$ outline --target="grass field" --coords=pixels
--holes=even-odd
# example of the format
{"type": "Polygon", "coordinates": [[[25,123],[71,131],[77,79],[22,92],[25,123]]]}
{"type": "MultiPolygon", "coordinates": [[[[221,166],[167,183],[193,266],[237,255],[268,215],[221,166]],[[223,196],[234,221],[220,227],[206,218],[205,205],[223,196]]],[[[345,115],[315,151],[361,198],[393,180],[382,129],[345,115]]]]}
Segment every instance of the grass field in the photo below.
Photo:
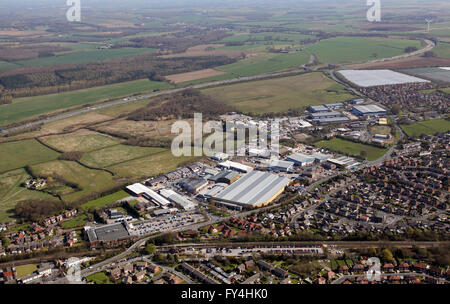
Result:
{"type": "Polygon", "coordinates": [[[379,38],[340,37],[320,41],[319,43],[306,48],[306,51],[313,53],[317,56],[320,62],[325,63],[333,63],[356,62],[386,58],[404,54],[404,49],[409,46],[417,47],[418,49],[422,48],[420,41],[395,39],[379,38]]]}
{"type": "Polygon", "coordinates": [[[118,49],[113,49],[99,50],[95,49],[65,54],[57,56],[46,57],[28,60],[23,60],[15,62],[14,65],[0,66],[0,71],[5,71],[13,68],[26,67],[52,66],[55,65],[82,64],[95,62],[99,62],[111,59],[121,58],[135,56],[141,54],[154,52],[154,49],[138,48],[122,48],[118,49]]]}
{"type": "Polygon", "coordinates": [[[29,199],[50,200],[56,200],[52,195],[46,194],[42,192],[29,190],[20,186],[26,180],[32,178],[25,171],[24,169],[18,169],[4,174],[0,174],[0,223],[9,221],[13,219],[13,214],[12,210],[15,206],[17,202],[29,199]]]}
{"type": "Polygon", "coordinates": [[[86,277],[87,281],[92,282],[93,282],[96,284],[112,284],[110,281],[109,277],[103,272],[99,272],[86,277]]]}
{"type": "Polygon", "coordinates": [[[60,151],[65,152],[77,151],[86,152],[97,150],[107,147],[120,144],[119,141],[110,137],[99,134],[93,133],[89,133],[85,134],[74,134],[51,137],[43,139],[46,144],[60,151]]]}
{"type": "Polygon", "coordinates": [[[92,152],[85,155],[82,160],[83,163],[89,166],[99,168],[104,168],[135,159],[136,159],[166,151],[165,149],[161,148],[155,148],[139,147],[124,145],[116,145],[92,152]]]}
{"type": "Polygon", "coordinates": [[[170,84],[163,82],[153,82],[146,79],[116,84],[63,93],[16,99],[12,104],[0,105],[0,126],[50,112],[54,111],[88,104],[129,95],[136,93],[152,91],[156,89],[170,88],[170,84]]]}
{"type": "Polygon", "coordinates": [[[251,56],[245,59],[232,64],[223,66],[216,68],[218,70],[231,74],[236,77],[239,76],[250,76],[272,72],[288,68],[302,65],[308,63],[311,57],[305,53],[299,52],[301,53],[281,54],[276,54],[268,53],[251,56]]]}
{"type": "Polygon", "coordinates": [[[122,190],[122,191],[117,192],[103,197],[86,203],[81,205],[81,207],[85,210],[87,210],[91,208],[95,208],[102,207],[111,203],[115,202],[131,195],[128,193],[122,190]]]}
{"type": "Polygon", "coordinates": [[[15,142],[5,143],[0,144],[0,172],[7,172],[5,171],[21,168],[27,165],[39,163],[57,159],[59,155],[59,153],[49,149],[33,139],[34,140],[28,140],[15,142]]]}
{"type": "Polygon", "coordinates": [[[176,169],[183,164],[187,162],[193,162],[198,160],[200,158],[192,157],[174,157],[169,149],[167,152],[157,154],[126,162],[113,166],[107,168],[111,170],[121,176],[128,177],[128,176],[139,177],[150,177],[160,175],[176,169]]]}
{"type": "Polygon", "coordinates": [[[355,156],[361,156],[361,151],[366,151],[368,160],[373,161],[378,159],[382,157],[387,151],[387,149],[383,149],[371,146],[344,140],[338,138],[334,138],[331,140],[325,140],[315,143],[315,146],[326,149],[336,152],[350,155],[355,156]]]}
{"type": "Polygon", "coordinates": [[[285,112],[291,109],[299,109],[304,108],[310,105],[318,105],[326,103],[339,102],[351,99],[352,95],[344,91],[344,87],[323,75],[322,73],[310,73],[296,76],[257,81],[231,85],[204,90],[203,92],[208,95],[226,102],[240,111],[248,113],[262,114],[267,113],[280,113],[285,112]]]}
{"type": "Polygon", "coordinates": [[[116,185],[111,174],[103,171],[89,169],[82,166],[75,162],[67,161],[54,161],[36,165],[31,167],[39,174],[52,176],[57,175],[61,176],[68,181],[79,185],[82,189],[78,191],[67,186],[60,186],[62,187],[52,189],[52,193],[60,194],[64,200],[71,202],[75,201],[82,196],[108,189],[116,185]]]}
{"type": "Polygon", "coordinates": [[[37,270],[37,264],[28,264],[26,265],[16,266],[16,269],[18,278],[22,278],[32,273],[37,270]]]}
{"type": "Polygon", "coordinates": [[[72,229],[84,226],[86,223],[88,219],[87,218],[85,215],[79,215],[67,221],[65,221],[61,223],[61,227],[64,229],[72,229]]]}
{"type": "Polygon", "coordinates": [[[417,137],[423,134],[427,135],[431,135],[439,132],[444,133],[450,131],[450,120],[446,119],[434,119],[436,120],[431,120],[414,123],[410,125],[401,125],[401,127],[406,134],[410,137],[417,137]]]}
{"type": "Polygon", "coordinates": [[[433,53],[438,57],[446,58],[450,58],[450,43],[440,42],[437,47],[433,49],[433,53]]]}

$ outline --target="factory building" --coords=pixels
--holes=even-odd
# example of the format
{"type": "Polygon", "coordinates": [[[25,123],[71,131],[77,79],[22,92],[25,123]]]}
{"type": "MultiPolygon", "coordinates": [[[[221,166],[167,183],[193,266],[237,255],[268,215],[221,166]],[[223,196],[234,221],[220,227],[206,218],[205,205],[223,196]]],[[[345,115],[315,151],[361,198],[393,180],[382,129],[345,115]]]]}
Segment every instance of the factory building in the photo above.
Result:
{"type": "Polygon", "coordinates": [[[329,110],[329,109],[322,105],[318,105],[320,106],[312,106],[308,107],[308,109],[307,110],[312,113],[328,112],[329,110]]]}
{"type": "Polygon", "coordinates": [[[301,153],[296,153],[291,155],[285,159],[289,162],[293,162],[295,165],[300,166],[306,166],[311,165],[315,162],[315,158],[310,155],[305,154],[301,153]]]}
{"type": "Polygon", "coordinates": [[[388,112],[386,110],[377,105],[371,104],[373,105],[361,105],[353,106],[352,111],[355,115],[360,116],[371,116],[380,115],[384,115],[388,112]]]}
{"type": "Polygon", "coordinates": [[[92,227],[88,226],[84,227],[85,232],[89,240],[91,247],[99,244],[111,243],[115,243],[117,244],[121,242],[127,241],[132,237],[129,231],[128,226],[126,222],[121,222],[115,224],[107,225],[99,227],[92,227]]]}
{"type": "Polygon", "coordinates": [[[179,185],[182,187],[187,191],[191,193],[196,194],[206,187],[208,186],[208,182],[205,180],[201,178],[186,178],[179,182],[179,185]]]}
{"type": "Polygon", "coordinates": [[[331,111],[329,112],[311,113],[309,117],[309,118],[314,120],[315,119],[321,119],[332,118],[341,117],[343,116],[342,113],[335,111],[331,111]]]}
{"type": "Polygon", "coordinates": [[[163,189],[159,191],[161,195],[173,203],[179,206],[185,210],[187,211],[195,209],[197,206],[197,204],[191,201],[179,194],[172,190],[168,189],[163,189]]]}
{"type": "Polygon", "coordinates": [[[324,124],[341,123],[345,123],[351,121],[346,117],[335,117],[331,118],[323,118],[313,119],[312,121],[317,124],[324,124]]]}
{"type": "Polygon", "coordinates": [[[235,171],[221,171],[221,172],[214,176],[209,178],[209,180],[214,182],[216,183],[220,183],[231,184],[238,180],[239,178],[239,173],[235,171]]]}
{"type": "Polygon", "coordinates": [[[143,185],[139,183],[137,183],[126,187],[127,190],[135,196],[139,197],[143,197],[149,201],[159,206],[166,206],[170,205],[170,202],[154,191],[143,185]]]}
{"type": "Polygon", "coordinates": [[[248,173],[253,171],[253,168],[236,162],[229,161],[225,161],[225,162],[220,163],[217,165],[221,168],[229,169],[232,170],[243,173],[248,173]]]}
{"type": "Polygon", "coordinates": [[[345,106],[344,103],[333,103],[329,104],[326,104],[323,106],[330,110],[335,110],[343,108],[345,106]]]}
{"type": "Polygon", "coordinates": [[[274,171],[290,172],[294,166],[294,162],[285,161],[279,160],[274,160],[270,165],[269,170],[274,171]]]}
{"type": "Polygon", "coordinates": [[[275,200],[278,196],[282,194],[291,181],[289,178],[283,177],[277,175],[259,171],[254,171],[241,178],[230,186],[225,189],[213,198],[214,203],[219,201],[243,206],[245,208],[252,208],[266,206],[275,200]]]}

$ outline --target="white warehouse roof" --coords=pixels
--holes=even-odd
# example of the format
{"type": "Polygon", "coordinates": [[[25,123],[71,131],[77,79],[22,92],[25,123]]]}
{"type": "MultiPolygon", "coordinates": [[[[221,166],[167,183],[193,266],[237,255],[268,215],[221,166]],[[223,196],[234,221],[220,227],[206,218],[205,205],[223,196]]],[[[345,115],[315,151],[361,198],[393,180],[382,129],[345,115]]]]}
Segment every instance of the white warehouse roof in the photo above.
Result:
{"type": "Polygon", "coordinates": [[[338,72],[345,77],[349,81],[361,87],[368,87],[386,85],[391,85],[411,83],[425,83],[430,81],[419,78],[396,72],[389,70],[342,70],[338,72]]]}
{"type": "Polygon", "coordinates": [[[136,195],[142,195],[147,196],[146,198],[150,199],[162,206],[166,206],[170,204],[170,202],[154,191],[143,185],[139,183],[137,183],[126,187],[128,188],[127,189],[136,195]]]}
{"type": "Polygon", "coordinates": [[[271,200],[292,181],[288,178],[260,171],[253,171],[240,179],[214,197],[217,200],[236,203],[243,205],[254,206],[263,205],[271,200]]]}

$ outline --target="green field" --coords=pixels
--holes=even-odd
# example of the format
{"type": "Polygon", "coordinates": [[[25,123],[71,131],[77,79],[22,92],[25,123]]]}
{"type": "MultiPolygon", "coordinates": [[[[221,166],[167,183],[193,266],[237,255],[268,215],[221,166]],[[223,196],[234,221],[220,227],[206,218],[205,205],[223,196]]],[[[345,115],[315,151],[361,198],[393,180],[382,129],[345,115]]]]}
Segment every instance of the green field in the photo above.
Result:
{"type": "Polygon", "coordinates": [[[92,282],[93,282],[96,284],[112,284],[110,281],[109,277],[103,272],[99,272],[88,276],[86,277],[87,281],[92,282]]]}
{"type": "Polygon", "coordinates": [[[37,270],[37,264],[28,264],[26,265],[16,266],[17,276],[18,278],[22,278],[32,273],[37,270]]]}
{"type": "Polygon", "coordinates": [[[15,142],[5,143],[0,144],[0,173],[19,168],[25,167],[26,165],[35,164],[57,159],[59,155],[59,153],[49,149],[37,141],[33,139],[34,140],[27,140],[15,142]]]}
{"type": "Polygon", "coordinates": [[[91,208],[95,208],[102,207],[111,203],[113,203],[126,197],[131,196],[128,193],[122,190],[122,191],[117,192],[103,197],[86,203],[81,205],[81,207],[85,210],[87,210],[91,208]]]}
{"type": "Polygon", "coordinates": [[[88,219],[87,218],[85,215],[79,215],[67,221],[65,221],[61,223],[61,227],[64,229],[72,229],[84,226],[86,223],[88,219]]]}
{"type": "Polygon", "coordinates": [[[446,58],[450,58],[450,43],[440,42],[439,43],[437,47],[433,49],[433,53],[438,57],[446,58]]]}
{"type": "Polygon", "coordinates": [[[0,66],[0,71],[5,71],[9,69],[23,67],[30,67],[49,66],[58,65],[81,64],[105,61],[105,60],[128,57],[135,56],[141,54],[154,52],[154,49],[138,48],[121,48],[117,49],[96,50],[96,49],[64,54],[63,55],[39,58],[35,59],[17,61],[13,64],[5,66],[0,66]]]}
{"type": "Polygon", "coordinates": [[[436,120],[431,120],[414,123],[410,125],[401,125],[401,127],[406,134],[410,137],[417,137],[423,135],[421,134],[428,135],[432,135],[439,132],[441,133],[450,132],[450,120],[446,119],[434,119],[436,120]]]}
{"type": "Polygon", "coordinates": [[[245,59],[232,64],[226,65],[215,69],[223,71],[236,77],[241,76],[250,76],[282,70],[288,68],[302,65],[308,63],[310,59],[310,55],[302,52],[297,53],[285,54],[279,54],[267,53],[249,57],[245,59]]]}
{"type": "Polygon", "coordinates": [[[366,151],[368,160],[373,161],[378,159],[382,157],[387,151],[387,149],[378,148],[373,146],[357,143],[337,138],[333,138],[332,140],[326,140],[320,141],[314,144],[316,147],[327,149],[336,152],[350,155],[360,157],[361,155],[361,151],[366,151]]]}
{"type": "Polygon", "coordinates": [[[86,134],[74,135],[70,134],[72,135],[66,136],[66,135],[44,139],[43,142],[59,151],[66,152],[79,151],[83,152],[87,152],[101,149],[107,147],[120,144],[119,141],[110,137],[98,134],[86,134]]]}
{"type": "Polygon", "coordinates": [[[20,186],[24,182],[32,177],[26,173],[24,169],[18,169],[4,174],[0,174],[0,223],[10,221],[14,219],[12,210],[15,206],[17,202],[26,200],[30,199],[47,200],[56,200],[53,196],[46,194],[42,192],[29,190],[20,186]]]}
{"type": "Polygon", "coordinates": [[[163,174],[176,169],[187,162],[193,162],[199,160],[199,158],[193,157],[177,157],[173,156],[170,150],[169,151],[152,155],[138,159],[122,163],[114,166],[108,167],[109,170],[111,170],[120,176],[129,177],[142,177],[146,178],[163,174]]]}
{"type": "Polygon", "coordinates": [[[306,52],[314,53],[322,63],[333,63],[358,62],[383,58],[387,58],[403,54],[406,47],[411,46],[417,47],[418,49],[422,48],[420,41],[382,38],[369,38],[347,37],[338,37],[320,41],[318,44],[315,44],[306,48],[306,52]]]}
{"type": "Polygon", "coordinates": [[[92,152],[87,154],[82,158],[82,162],[90,167],[103,168],[111,166],[131,160],[136,159],[166,151],[166,149],[160,148],[153,148],[139,147],[124,145],[116,145],[92,152]]]}
{"type": "Polygon", "coordinates": [[[133,81],[110,85],[103,86],[63,93],[24,98],[16,99],[12,104],[0,105],[0,126],[50,112],[67,108],[89,104],[123,96],[127,96],[132,94],[152,91],[156,89],[170,88],[170,84],[163,82],[155,82],[145,79],[141,80],[133,81]]]}
{"type": "Polygon", "coordinates": [[[353,96],[345,91],[344,87],[330,79],[321,73],[312,73],[302,75],[243,83],[203,90],[205,94],[226,102],[240,111],[247,113],[263,114],[266,113],[280,113],[285,112],[291,109],[300,109],[305,108],[310,105],[318,105],[327,103],[340,102],[351,99],[353,96]]]}
{"type": "Polygon", "coordinates": [[[86,168],[75,162],[67,161],[53,161],[33,166],[32,169],[38,174],[48,176],[58,175],[63,177],[66,181],[77,184],[81,187],[81,190],[74,189],[65,185],[63,185],[51,189],[52,193],[61,195],[63,199],[69,202],[73,202],[83,196],[91,194],[94,192],[100,192],[111,188],[116,185],[111,174],[98,170],[93,170],[86,168]]]}

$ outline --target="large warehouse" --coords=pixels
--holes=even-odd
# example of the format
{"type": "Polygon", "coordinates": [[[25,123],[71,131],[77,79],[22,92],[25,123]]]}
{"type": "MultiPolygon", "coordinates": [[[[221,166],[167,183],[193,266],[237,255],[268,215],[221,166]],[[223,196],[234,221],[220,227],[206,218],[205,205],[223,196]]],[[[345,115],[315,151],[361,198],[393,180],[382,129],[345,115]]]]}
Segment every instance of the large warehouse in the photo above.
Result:
{"type": "Polygon", "coordinates": [[[137,183],[126,187],[128,191],[134,195],[139,197],[143,197],[159,206],[166,206],[170,205],[170,202],[154,191],[143,185],[139,183],[137,183]]]}
{"type": "Polygon", "coordinates": [[[370,105],[358,105],[353,107],[352,112],[356,115],[360,116],[375,115],[384,115],[388,112],[386,110],[377,105],[372,104],[370,105]]]}
{"type": "Polygon", "coordinates": [[[254,208],[268,205],[276,199],[285,189],[291,181],[289,178],[283,177],[277,175],[259,171],[253,171],[240,179],[213,197],[213,201],[219,201],[241,205],[248,208],[254,208]]]}
{"type": "Polygon", "coordinates": [[[389,70],[342,70],[338,72],[343,76],[349,81],[355,84],[360,87],[367,87],[387,85],[391,85],[413,83],[426,83],[430,81],[419,78],[389,70]]]}

